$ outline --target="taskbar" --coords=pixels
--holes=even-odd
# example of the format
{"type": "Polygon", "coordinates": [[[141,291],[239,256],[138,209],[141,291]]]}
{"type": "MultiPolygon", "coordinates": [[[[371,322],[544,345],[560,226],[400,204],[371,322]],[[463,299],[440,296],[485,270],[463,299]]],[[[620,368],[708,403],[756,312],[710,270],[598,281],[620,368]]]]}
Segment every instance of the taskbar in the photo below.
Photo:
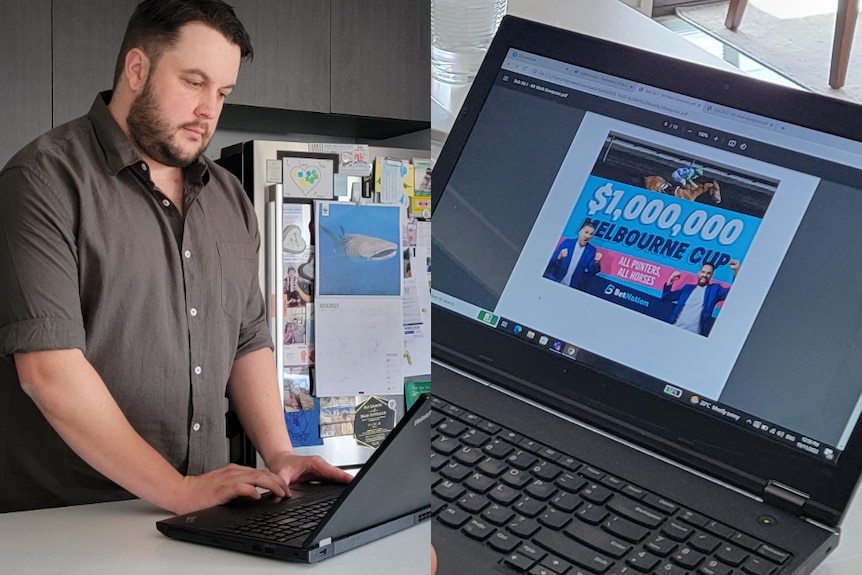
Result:
{"type": "Polygon", "coordinates": [[[480,310],[476,319],[490,326],[543,348],[550,352],[599,370],[627,382],[637,382],[636,385],[674,401],[681,402],[720,419],[746,428],[757,434],[766,436],[779,443],[833,464],[837,462],[840,452],[836,447],[803,435],[682,388],[622,365],[590,352],[573,344],[531,328],[513,320],[480,310]]]}

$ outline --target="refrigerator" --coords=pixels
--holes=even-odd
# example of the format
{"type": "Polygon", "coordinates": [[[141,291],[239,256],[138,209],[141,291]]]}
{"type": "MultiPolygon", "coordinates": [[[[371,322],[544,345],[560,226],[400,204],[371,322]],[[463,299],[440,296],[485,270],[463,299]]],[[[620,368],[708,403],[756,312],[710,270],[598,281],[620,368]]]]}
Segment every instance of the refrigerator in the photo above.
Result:
{"type": "MultiPolygon", "coordinates": [[[[282,140],[251,140],[223,148],[216,163],[227,169],[239,179],[253,205],[260,228],[261,246],[259,257],[259,280],[267,305],[267,314],[276,350],[275,356],[283,402],[284,400],[284,366],[295,359],[285,356],[286,323],[282,303],[283,290],[288,290],[288,283],[299,284],[285,271],[283,256],[286,242],[294,242],[300,234],[293,227],[306,233],[312,213],[311,203],[294,202],[285,196],[284,185],[289,185],[284,176],[285,157],[332,157],[340,155],[342,161],[338,185],[343,195],[334,200],[374,202],[379,196],[370,190],[373,180],[357,175],[363,171],[363,160],[373,164],[376,158],[409,161],[418,158],[430,158],[429,150],[396,147],[360,146],[350,143],[341,144],[330,142],[323,144],[282,140]],[[296,221],[287,225],[283,219],[283,205],[291,205],[302,222],[296,221]],[[349,162],[350,150],[357,150],[358,162],[349,162]]],[[[262,466],[254,447],[244,432],[232,407],[228,403],[227,420],[230,462],[257,467],[262,466]]],[[[325,456],[331,463],[345,465],[362,464],[370,455],[371,451],[355,445],[351,438],[333,437],[324,440],[324,446],[314,452],[325,456]]],[[[297,264],[297,279],[302,282],[303,268],[297,264]]],[[[287,347],[301,354],[302,345],[287,347]]],[[[307,234],[302,241],[309,242],[307,234]]],[[[304,294],[301,288],[295,291],[304,294]]]]}

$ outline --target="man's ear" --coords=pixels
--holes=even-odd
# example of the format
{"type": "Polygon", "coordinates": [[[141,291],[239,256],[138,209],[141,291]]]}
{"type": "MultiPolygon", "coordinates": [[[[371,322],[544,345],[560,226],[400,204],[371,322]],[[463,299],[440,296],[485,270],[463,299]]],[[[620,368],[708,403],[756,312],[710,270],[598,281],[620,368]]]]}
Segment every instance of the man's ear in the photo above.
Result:
{"type": "Polygon", "coordinates": [[[141,48],[132,48],[126,55],[124,69],[124,73],[128,86],[133,93],[138,93],[144,89],[150,69],[150,60],[141,48]]]}

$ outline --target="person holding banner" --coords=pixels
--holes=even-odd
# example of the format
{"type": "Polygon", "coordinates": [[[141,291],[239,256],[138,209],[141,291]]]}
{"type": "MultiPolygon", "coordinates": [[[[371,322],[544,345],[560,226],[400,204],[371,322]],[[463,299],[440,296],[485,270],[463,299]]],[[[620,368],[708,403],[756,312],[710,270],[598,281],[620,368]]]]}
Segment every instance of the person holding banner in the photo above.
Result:
{"type": "Polygon", "coordinates": [[[561,241],[555,250],[543,276],[556,282],[581,290],[585,290],[593,276],[600,271],[600,263],[602,255],[595,247],[589,243],[595,232],[595,225],[588,219],[582,224],[577,238],[566,238],[561,241]]]}
{"type": "MultiPolygon", "coordinates": [[[[718,283],[711,283],[716,267],[710,263],[704,263],[698,274],[697,283],[683,285],[679,290],[672,290],[673,285],[681,276],[680,271],[674,271],[664,286],[662,300],[676,304],[669,321],[673,325],[704,336],[709,335],[715,321],[714,312],[716,305],[726,299],[730,289],[718,283]]],[[[739,260],[734,259],[729,262],[729,266],[736,278],[740,265],[739,260]]]]}

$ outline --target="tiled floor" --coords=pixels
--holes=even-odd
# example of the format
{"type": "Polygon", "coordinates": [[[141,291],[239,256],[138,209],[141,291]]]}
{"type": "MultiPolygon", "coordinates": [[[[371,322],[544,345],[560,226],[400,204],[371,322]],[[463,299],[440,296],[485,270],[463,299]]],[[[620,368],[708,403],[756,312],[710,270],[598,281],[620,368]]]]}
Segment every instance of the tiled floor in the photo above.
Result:
{"type": "Polygon", "coordinates": [[[745,73],[763,80],[792,87],[803,88],[789,79],[766,67],[742,53],[677,16],[656,17],[655,20],[674,32],[711,53],[722,58],[745,73]]]}

